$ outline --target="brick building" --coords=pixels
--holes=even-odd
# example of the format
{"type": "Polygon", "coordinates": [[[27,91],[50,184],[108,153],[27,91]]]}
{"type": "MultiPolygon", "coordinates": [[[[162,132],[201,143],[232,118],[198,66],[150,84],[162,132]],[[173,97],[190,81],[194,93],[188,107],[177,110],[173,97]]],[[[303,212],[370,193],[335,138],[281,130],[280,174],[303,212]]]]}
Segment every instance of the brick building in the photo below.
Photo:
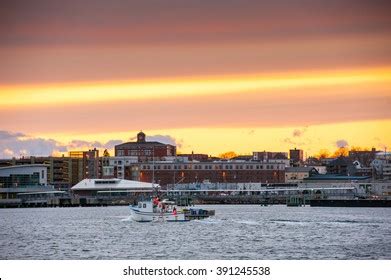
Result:
{"type": "Polygon", "coordinates": [[[146,141],[146,135],[142,132],[137,133],[137,142],[128,142],[115,146],[115,157],[130,156],[136,156],[140,162],[152,161],[153,157],[156,161],[157,160],[167,157],[176,156],[176,147],[172,145],[154,141],[146,141]]]}
{"type": "Polygon", "coordinates": [[[291,165],[296,166],[301,165],[303,163],[304,159],[303,150],[294,148],[296,149],[291,149],[289,152],[289,156],[291,164],[291,165]]]}
{"type": "Polygon", "coordinates": [[[181,163],[177,162],[170,162],[142,163],[130,164],[124,167],[124,179],[141,181],[146,182],[152,182],[155,177],[155,182],[163,186],[181,183],[191,183],[208,181],[213,183],[217,182],[226,183],[247,183],[251,182],[266,183],[283,183],[285,180],[285,164],[281,163],[274,163],[276,164],[257,162],[185,162],[181,163]]]}

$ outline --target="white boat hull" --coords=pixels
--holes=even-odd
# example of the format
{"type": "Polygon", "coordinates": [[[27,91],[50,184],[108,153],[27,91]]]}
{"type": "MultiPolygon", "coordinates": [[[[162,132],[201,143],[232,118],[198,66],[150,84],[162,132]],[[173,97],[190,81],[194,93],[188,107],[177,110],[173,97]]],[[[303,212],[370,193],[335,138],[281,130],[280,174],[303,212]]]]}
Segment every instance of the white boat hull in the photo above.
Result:
{"type": "Polygon", "coordinates": [[[181,222],[190,221],[186,218],[184,213],[178,213],[175,215],[172,213],[165,213],[145,212],[141,211],[136,208],[131,207],[131,219],[137,222],[181,222]]]}

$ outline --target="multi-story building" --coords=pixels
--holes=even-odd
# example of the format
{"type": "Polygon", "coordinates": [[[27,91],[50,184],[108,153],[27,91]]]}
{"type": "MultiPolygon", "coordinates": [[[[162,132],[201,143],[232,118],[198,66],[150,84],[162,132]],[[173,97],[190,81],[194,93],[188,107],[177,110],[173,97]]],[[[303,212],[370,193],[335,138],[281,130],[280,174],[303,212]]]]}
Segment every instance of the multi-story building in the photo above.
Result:
{"type": "Polygon", "coordinates": [[[98,152],[95,148],[94,150],[75,152],[71,152],[69,157],[61,156],[63,157],[54,157],[50,156],[46,157],[26,157],[18,159],[14,158],[10,159],[4,159],[0,160],[0,167],[17,166],[21,165],[42,164],[47,166],[47,175],[48,183],[53,186],[58,190],[67,190],[74,185],[84,179],[100,178],[102,176],[101,171],[101,163],[98,152]]]}
{"type": "Polygon", "coordinates": [[[73,160],[68,157],[38,157],[33,156],[29,157],[23,157],[18,159],[14,158],[10,159],[4,159],[0,160],[0,166],[6,167],[9,166],[32,165],[36,164],[47,165],[47,181],[57,189],[67,189],[71,187],[72,181],[77,181],[80,177],[72,178],[78,175],[79,172],[71,173],[75,169],[74,166],[78,164],[78,161],[73,160]]]}
{"type": "Polygon", "coordinates": [[[47,184],[47,165],[41,164],[26,164],[24,165],[19,165],[3,167],[0,167],[0,207],[17,206],[21,201],[20,197],[17,195],[23,193],[52,191],[54,189],[47,184]]]}
{"type": "Polygon", "coordinates": [[[125,176],[125,168],[138,163],[138,157],[136,156],[120,156],[116,157],[103,157],[102,160],[102,178],[114,178],[125,179],[125,177],[129,177],[130,176],[125,176]]]}
{"type": "Polygon", "coordinates": [[[296,149],[292,149],[289,151],[289,155],[290,161],[292,166],[298,166],[302,164],[304,160],[303,150],[294,148],[296,149]]]}
{"type": "MultiPolygon", "coordinates": [[[[285,163],[279,163],[245,162],[228,161],[206,162],[178,162],[158,161],[160,162],[133,163],[125,166],[121,169],[124,179],[141,181],[146,182],[150,182],[154,181],[164,187],[165,186],[180,183],[209,182],[236,183],[256,182],[267,183],[283,183],[285,179],[285,163]]],[[[114,170],[114,174],[119,172],[114,170]]]]}
{"type": "Polygon", "coordinates": [[[137,142],[128,142],[115,146],[115,157],[132,156],[137,157],[139,162],[145,162],[154,160],[159,160],[165,157],[176,156],[176,147],[172,145],[154,141],[146,141],[146,135],[142,132],[137,133],[137,142]]]}
{"type": "Polygon", "coordinates": [[[386,179],[391,180],[391,153],[389,152],[381,152],[377,153],[375,158],[372,162],[371,165],[374,169],[376,178],[381,179],[386,179]]]}
{"type": "Polygon", "coordinates": [[[73,159],[82,159],[83,176],[83,180],[85,178],[90,179],[99,178],[102,176],[101,171],[101,167],[100,165],[101,163],[99,159],[99,152],[100,151],[95,148],[87,151],[70,151],[69,153],[69,157],[73,159]]]}

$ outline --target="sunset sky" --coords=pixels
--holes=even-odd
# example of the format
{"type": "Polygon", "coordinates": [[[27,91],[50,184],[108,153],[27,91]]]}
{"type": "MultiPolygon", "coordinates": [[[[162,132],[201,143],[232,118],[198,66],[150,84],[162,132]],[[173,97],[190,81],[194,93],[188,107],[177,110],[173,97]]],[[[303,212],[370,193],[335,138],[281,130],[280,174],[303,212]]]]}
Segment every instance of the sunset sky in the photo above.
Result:
{"type": "Polygon", "coordinates": [[[246,154],[256,151],[286,151],[295,147],[303,149],[308,156],[316,154],[321,149],[334,150],[340,146],[391,149],[391,1],[301,0],[248,1],[242,0],[195,1],[191,0],[112,1],[100,0],[72,1],[42,0],[4,0],[0,4],[0,159],[17,156],[60,154],[68,151],[95,147],[112,149],[115,144],[133,140],[138,131],[143,130],[150,139],[178,145],[178,152],[196,152],[216,155],[229,151],[246,154]]]}

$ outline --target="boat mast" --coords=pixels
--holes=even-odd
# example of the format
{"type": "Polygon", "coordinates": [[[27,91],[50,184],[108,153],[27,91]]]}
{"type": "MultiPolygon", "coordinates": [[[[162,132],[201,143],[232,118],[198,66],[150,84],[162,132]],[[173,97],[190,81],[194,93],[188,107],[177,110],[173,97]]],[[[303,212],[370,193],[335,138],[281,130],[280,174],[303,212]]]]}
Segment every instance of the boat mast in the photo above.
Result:
{"type": "Polygon", "coordinates": [[[152,161],[153,165],[152,176],[152,187],[154,191],[155,189],[154,190],[155,175],[155,164],[154,157],[155,151],[154,146],[153,144],[152,161]]]}

